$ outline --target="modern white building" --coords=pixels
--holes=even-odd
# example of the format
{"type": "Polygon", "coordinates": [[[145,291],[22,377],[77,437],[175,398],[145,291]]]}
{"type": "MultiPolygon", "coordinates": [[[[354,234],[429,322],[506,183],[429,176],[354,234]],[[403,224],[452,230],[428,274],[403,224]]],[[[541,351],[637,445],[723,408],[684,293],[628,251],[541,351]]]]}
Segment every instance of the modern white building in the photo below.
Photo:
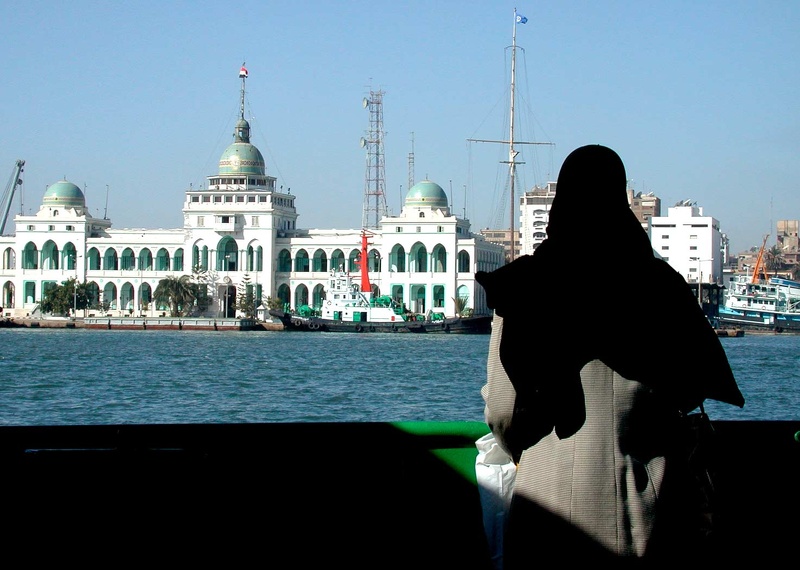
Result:
{"type": "Polygon", "coordinates": [[[548,182],[545,187],[534,186],[530,191],[526,191],[520,199],[520,217],[521,251],[522,255],[532,254],[537,247],[547,238],[546,230],[549,219],[549,214],[556,192],[557,182],[548,182]]]}
{"type": "MultiPolygon", "coordinates": [[[[263,155],[250,141],[250,125],[244,117],[245,76],[241,81],[241,112],[232,141],[220,158],[218,172],[208,177],[205,187],[188,189],[185,194],[182,229],[112,229],[111,219],[92,217],[82,190],[65,179],[49,186],[35,215],[15,215],[15,235],[0,236],[0,286],[3,317],[25,317],[35,313],[48,288],[73,278],[88,285],[90,308],[86,314],[158,316],[167,309],[154,304],[152,294],[163,277],[189,275],[205,288],[208,303],[195,307],[195,314],[223,317],[237,317],[236,298],[245,288],[264,304],[268,298],[279,299],[293,308],[321,305],[330,269],[343,266],[358,276],[357,258],[361,247],[361,229],[299,229],[295,195],[280,190],[275,177],[268,175],[263,155]]],[[[382,217],[379,228],[370,231],[369,278],[375,294],[389,295],[418,314],[433,309],[449,317],[456,315],[456,298],[460,298],[474,314],[490,314],[483,290],[473,278],[478,270],[492,271],[504,263],[503,248],[471,232],[469,221],[452,214],[445,191],[435,182],[425,180],[414,185],[408,192],[400,215],[382,217]]]]}
{"type": "Polygon", "coordinates": [[[690,200],[685,200],[668,209],[667,216],[651,217],[650,222],[650,238],[653,249],[690,283],[710,283],[723,284],[723,264],[724,260],[722,252],[723,238],[718,220],[712,217],[703,215],[703,209],[690,200]]]}

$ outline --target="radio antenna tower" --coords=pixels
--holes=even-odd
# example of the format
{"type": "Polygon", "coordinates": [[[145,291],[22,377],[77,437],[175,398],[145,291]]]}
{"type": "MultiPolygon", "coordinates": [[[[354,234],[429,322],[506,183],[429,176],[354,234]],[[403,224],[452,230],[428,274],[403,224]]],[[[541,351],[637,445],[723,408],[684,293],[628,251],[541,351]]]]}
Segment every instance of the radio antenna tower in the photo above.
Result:
{"type": "Polygon", "coordinates": [[[408,157],[408,188],[409,190],[413,187],[415,183],[414,166],[414,134],[415,133],[411,132],[411,151],[408,157]]]}
{"type": "Polygon", "coordinates": [[[382,102],[384,91],[370,91],[369,98],[365,97],[362,102],[363,107],[369,109],[370,115],[368,136],[360,138],[360,146],[367,149],[365,183],[362,220],[362,229],[378,229],[381,218],[387,215],[387,209],[385,191],[385,168],[383,118],[383,111],[382,102]]]}

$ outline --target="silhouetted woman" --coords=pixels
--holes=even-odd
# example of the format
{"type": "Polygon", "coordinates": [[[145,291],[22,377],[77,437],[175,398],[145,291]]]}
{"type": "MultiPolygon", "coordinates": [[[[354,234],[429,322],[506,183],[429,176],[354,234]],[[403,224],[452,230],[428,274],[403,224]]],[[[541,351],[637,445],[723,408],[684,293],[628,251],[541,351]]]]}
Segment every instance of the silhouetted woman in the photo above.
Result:
{"type": "Polygon", "coordinates": [[[647,234],[627,204],[625,165],[612,149],[593,144],[574,150],[561,165],[545,240],[530,256],[523,256],[496,271],[476,274],[495,313],[489,353],[487,383],[483,388],[486,421],[501,444],[519,464],[505,542],[505,569],[532,567],[544,561],[686,559],[703,552],[702,503],[687,471],[681,415],[695,410],[707,398],[740,406],[744,403],[719,340],[683,277],[654,255],[647,234]]]}

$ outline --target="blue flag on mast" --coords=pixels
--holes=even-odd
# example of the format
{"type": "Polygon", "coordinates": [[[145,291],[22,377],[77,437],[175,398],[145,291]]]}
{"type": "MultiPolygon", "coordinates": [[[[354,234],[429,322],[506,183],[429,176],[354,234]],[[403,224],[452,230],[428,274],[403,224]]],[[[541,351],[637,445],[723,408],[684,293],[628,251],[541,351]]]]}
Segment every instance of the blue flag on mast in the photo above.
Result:
{"type": "Polygon", "coordinates": [[[521,24],[525,24],[527,22],[527,18],[524,16],[520,15],[516,15],[516,22],[521,24]]]}

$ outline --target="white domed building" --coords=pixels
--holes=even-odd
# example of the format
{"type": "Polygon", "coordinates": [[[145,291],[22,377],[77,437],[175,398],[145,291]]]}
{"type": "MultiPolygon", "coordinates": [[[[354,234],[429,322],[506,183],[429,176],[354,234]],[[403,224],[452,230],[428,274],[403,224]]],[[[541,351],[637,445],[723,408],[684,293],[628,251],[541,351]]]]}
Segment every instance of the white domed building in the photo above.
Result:
{"type": "MultiPolygon", "coordinates": [[[[64,179],[47,188],[37,214],[15,216],[15,235],[0,237],[0,291],[3,316],[17,318],[35,315],[47,289],[73,278],[88,285],[89,308],[83,316],[161,316],[168,308],[155,306],[153,292],[164,277],[189,275],[207,291],[206,300],[195,307],[194,315],[232,318],[244,314],[236,308],[236,299],[244,289],[254,294],[256,306],[265,305],[268,298],[280,299],[292,308],[321,306],[325,286],[331,269],[343,267],[357,276],[362,229],[341,230],[297,229],[296,196],[278,189],[276,177],[268,175],[263,155],[250,141],[250,125],[244,117],[244,81],[242,77],[241,112],[232,141],[220,158],[218,172],[208,177],[206,186],[186,191],[183,210],[185,226],[175,229],[112,229],[112,220],[92,217],[81,189],[64,179]]],[[[400,215],[383,217],[379,228],[369,231],[369,280],[375,294],[388,295],[415,313],[440,312],[451,318],[457,313],[455,298],[461,298],[473,315],[490,314],[483,291],[473,278],[477,270],[491,271],[503,264],[503,248],[470,231],[470,222],[452,214],[445,191],[438,184],[425,179],[409,189],[400,215]]]]}

